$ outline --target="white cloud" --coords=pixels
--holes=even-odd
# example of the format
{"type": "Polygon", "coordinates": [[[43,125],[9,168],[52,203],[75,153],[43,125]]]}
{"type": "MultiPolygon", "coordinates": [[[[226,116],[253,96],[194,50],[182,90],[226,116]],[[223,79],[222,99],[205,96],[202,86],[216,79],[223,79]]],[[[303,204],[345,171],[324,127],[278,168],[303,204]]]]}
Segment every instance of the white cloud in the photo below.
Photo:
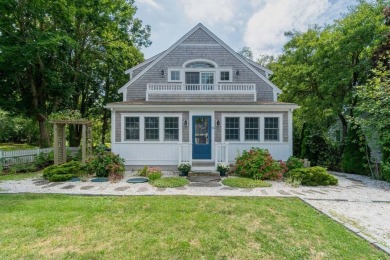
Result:
{"type": "Polygon", "coordinates": [[[306,30],[308,25],[316,23],[318,18],[331,6],[328,0],[267,0],[265,5],[261,7],[261,9],[254,13],[248,21],[246,27],[244,34],[244,43],[251,48],[256,56],[261,53],[264,54],[279,54],[284,43],[285,43],[284,32],[294,30],[306,30]]]}
{"type": "Polygon", "coordinates": [[[162,6],[161,6],[154,0],[138,0],[139,3],[145,5],[147,5],[156,9],[160,9],[161,10],[163,9],[162,6]]]}
{"type": "Polygon", "coordinates": [[[199,23],[197,22],[201,22],[207,25],[212,25],[221,23],[224,24],[231,22],[235,16],[237,8],[237,4],[235,0],[198,0],[196,1],[180,0],[179,3],[183,8],[184,14],[189,21],[199,23]]]}

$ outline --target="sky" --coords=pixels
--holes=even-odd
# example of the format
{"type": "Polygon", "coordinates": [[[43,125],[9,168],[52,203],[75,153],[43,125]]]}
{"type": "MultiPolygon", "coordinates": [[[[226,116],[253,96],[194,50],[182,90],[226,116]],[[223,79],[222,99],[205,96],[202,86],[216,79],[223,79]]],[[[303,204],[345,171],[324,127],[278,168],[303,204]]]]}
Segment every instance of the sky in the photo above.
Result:
{"type": "Polygon", "coordinates": [[[303,31],[315,24],[322,25],[331,23],[347,12],[349,6],[356,4],[356,0],[135,0],[135,4],[138,8],[136,17],[141,19],[144,25],[150,25],[152,46],[142,49],[146,59],[167,49],[191,29],[199,23],[203,24],[234,50],[238,51],[245,46],[251,47],[255,60],[260,54],[277,55],[281,53],[283,46],[289,39],[284,36],[285,32],[294,30],[303,31]]]}

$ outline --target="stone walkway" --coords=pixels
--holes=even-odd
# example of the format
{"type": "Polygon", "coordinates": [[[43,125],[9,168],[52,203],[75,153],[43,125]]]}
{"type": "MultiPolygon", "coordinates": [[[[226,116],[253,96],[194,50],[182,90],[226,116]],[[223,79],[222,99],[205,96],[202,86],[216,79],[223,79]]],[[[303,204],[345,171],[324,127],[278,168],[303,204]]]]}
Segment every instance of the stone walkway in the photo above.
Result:
{"type": "MultiPolygon", "coordinates": [[[[333,173],[339,180],[339,186],[303,187],[294,188],[282,182],[271,182],[273,187],[248,189],[234,188],[222,185],[219,177],[211,177],[202,180],[198,177],[190,177],[191,183],[185,187],[173,188],[156,188],[147,183],[132,184],[126,183],[127,178],[134,177],[134,173],[127,173],[122,181],[116,183],[68,182],[51,183],[41,179],[28,179],[16,181],[5,181],[0,183],[0,192],[5,193],[50,193],[92,195],[180,195],[203,196],[256,196],[299,197],[317,209],[338,221],[371,242],[390,249],[390,183],[375,180],[362,176],[340,173],[333,173]]],[[[171,172],[164,175],[176,175],[171,172]]]]}

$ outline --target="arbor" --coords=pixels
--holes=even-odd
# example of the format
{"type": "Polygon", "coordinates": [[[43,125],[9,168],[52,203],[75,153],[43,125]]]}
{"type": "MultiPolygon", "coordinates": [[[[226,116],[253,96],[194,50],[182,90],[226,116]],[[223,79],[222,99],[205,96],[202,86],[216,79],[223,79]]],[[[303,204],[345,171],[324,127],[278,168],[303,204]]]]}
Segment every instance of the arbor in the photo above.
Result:
{"type": "MultiPolygon", "coordinates": [[[[115,99],[115,92],[126,79],[126,75],[121,75],[124,66],[128,67],[136,64],[143,60],[143,56],[139,49],[143,46],[149,46],[150,27],[142,25],[141,21],[134,17],[136,10],[134,1],[120,0],[107,0],[96,2],[77,0],[51,1],[36,0],[9,0],[0,2],[0,50],[2,54],[0,60],[0,70],[2,89],[0,95],[0,106],[7,110],[33,117],[37,120],[40,130],[40,146],[47,146],[49,142],[49,132],[47,126],[47,118],[52,112],[67,108],[79,110],[83,116],[103,114],[102,103],[109,99],[115,99]],[[100,97],[106,96],[105,100],[100,97]]],[[[75,145],[79,142],[80,131],[72,128],[75,145]]]]}

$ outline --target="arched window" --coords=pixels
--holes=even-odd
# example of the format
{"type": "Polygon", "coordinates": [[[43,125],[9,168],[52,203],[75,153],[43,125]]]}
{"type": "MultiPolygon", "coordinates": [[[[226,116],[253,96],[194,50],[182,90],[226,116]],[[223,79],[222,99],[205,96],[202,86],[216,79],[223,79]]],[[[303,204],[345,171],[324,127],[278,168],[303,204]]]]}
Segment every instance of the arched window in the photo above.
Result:
{"type": "Polygon", "coordinates": [[[212,64],[207,62],[197,61],[196,62],[192,62],[186,65],[186,68],[214,68],[216,67],[212,64]]]}

